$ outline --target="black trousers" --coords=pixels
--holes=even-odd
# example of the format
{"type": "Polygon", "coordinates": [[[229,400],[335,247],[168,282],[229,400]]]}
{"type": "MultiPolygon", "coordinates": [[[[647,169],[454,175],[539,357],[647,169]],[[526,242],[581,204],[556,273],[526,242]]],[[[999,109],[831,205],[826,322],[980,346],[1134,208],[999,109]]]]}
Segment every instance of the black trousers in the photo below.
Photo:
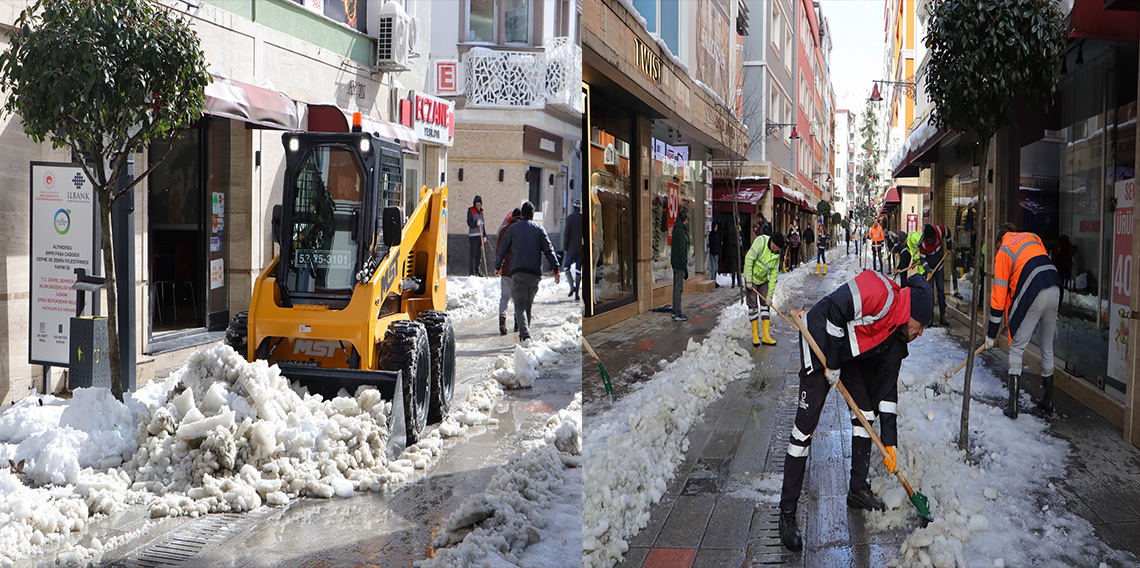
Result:
{"type": "Polygon", "coordinates": [[[871,253],[872,259],[872,269],[876,271],[883,272],[882,244],[872,244],[872,249],[871,253]]]}
{"type": "Polygon", "coordinates": [[[482,258],[483,260],[482,239],[479,237],[473,237],[469,236],[469,276],[484,276],[482,258]]]}

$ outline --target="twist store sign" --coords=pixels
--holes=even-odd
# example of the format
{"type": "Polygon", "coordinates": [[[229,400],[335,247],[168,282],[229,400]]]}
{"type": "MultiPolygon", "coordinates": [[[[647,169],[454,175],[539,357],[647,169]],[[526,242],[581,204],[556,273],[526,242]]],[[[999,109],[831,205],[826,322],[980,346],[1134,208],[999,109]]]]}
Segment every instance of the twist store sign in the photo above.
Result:
{"type": "Polygon", "coordinates": [[[76,307],[76,291],[71,289],[76,279],[75,268],[84,268],[89,274],[93,272],[97,238],[95,234],[95,196],[93,187],[78,164],[31,162],[30,275],[29,363],[65,366],[69,363],[69,326],[76,307]]]}

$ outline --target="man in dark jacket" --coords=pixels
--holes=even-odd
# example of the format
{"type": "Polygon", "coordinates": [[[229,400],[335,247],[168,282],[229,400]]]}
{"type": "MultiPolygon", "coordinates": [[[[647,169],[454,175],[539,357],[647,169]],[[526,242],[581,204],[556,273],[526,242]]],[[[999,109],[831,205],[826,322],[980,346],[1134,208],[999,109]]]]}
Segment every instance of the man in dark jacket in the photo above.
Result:
{"type": "Polygon", "coordinates": [[[484,268],[482,260],[484,255],[483,245],[486,241],[486,234],[481,196],[476,195],[472,205],[467,212],[467,219],[469,243],[469,276],[484,276],[484,268]]]}
{"type": "Polygon", "coordinates": [[[711,278],[714,282],[714,287],[719,287],[719,283],[716,283],[719,265],[719,260],[721,252],[721,238],[719,230],[719,221],[713,221],[707,240],[708,244],[710,271],[711,278]]]}
{"type": "Polygon", "coordinates": [[[497,249],[495,276],[502,276],[501,268],[508,254],[510,255],[510,274],[512,281],[512,299],[515,305],[515,316],[519,330],[519,341],[530,340],[530,313],[542,273],[542,260],[544,256],[555,270],[554,277],[556,283],[560,282],[560,272],[552,244],[544,228],[533,221],[534,206],[529,200],[520,207],[521,220],[508,227],[497,249]]]}
{"type": "Polygon", "coordinates": [[[583,235],[583,217],[581,211],[581,200],[574,200],[572,212],[567,216],[563,234],[564,268],[567,272],[570,289],[568,296],[572,296],[579,301],[579,290],[583,260],[583,248],[584,244],[583,235]]]}
{"type": "MultiPolygon", "coordinates": [[[[499,327],[500,335],[504,336],[508,333],[506,325],[506,320],[508,313],[508,305],[511,299],[512,289],[512,283],[510,275],[510,256],[508,252],[503,262],[500,272],[505,274],[500,275],[499,327]]],[[[520,208],[515,208],[512,212],[510,217],[505,221],[498,233],[497,242],[501,243],[508,228],[518,222],[521,218],[521,212],[520,208]]],[[[518,322],[516,318],[514,325],[514,330],[518,332],[518,322]]]]}
{"type": "MultiPolygon", "coordinates": [[[[814,251],[815,235],[811,226],[810,220],[802,233],[802,248],[805,257],[814,251]]],[[[809,261],[810,257],[803,260],[809,261]]]]}
{"type": "MultiPolygon", "coordinates": [[[[908,354],[907,343],[920,336],[933,319],[933,294],[925,278],[915,275],[902,290],[891,280],[873,270],[863,272],[822,299],[808,312],[805,324],[827,361],[820,361],[805,339],[801,338],[801,364],[798,407],[784,465],[784,474],[780,504],[779,529],[782,544],[790,550],[800,550],[802,543],[795,515],[814,432],[830,388],[841,381],[869,423],[881,415],[881,439],[887,451],[882,460],[890,472],[895,470],[897,459],[894,447],[897,442],[897,381],[901,362],[908,354]]],[[[847,505],[852,508],[884,510],[884,503],[871,492],[867,479],[871,445],[870,435],[854,415],[852,419],[851,473],[847,505]]]]}
{"type": "Polygon", "coordinates": [[[684,282],[688,277],[688,260],[689,238],[687,227],[688,209],[681,208],[672,230],[671,253],[671,264],[673,271],[673,292],[672,313],[674,321],[687,321],[687,317],[682,313],[681,301],[684,282]]]}

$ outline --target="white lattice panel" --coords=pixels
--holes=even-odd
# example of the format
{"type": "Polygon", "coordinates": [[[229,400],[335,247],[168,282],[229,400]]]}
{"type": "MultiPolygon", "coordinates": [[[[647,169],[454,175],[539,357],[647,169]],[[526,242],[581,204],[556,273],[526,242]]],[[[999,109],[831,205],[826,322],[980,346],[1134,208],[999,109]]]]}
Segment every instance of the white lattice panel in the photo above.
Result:
{"type": "Polygon", "coordinates": [[[545,95],[547,103],[581,114],[584,110],[581,92],[581,48],[566,37],[555,37],[545,42],[545,95]]]}
{"type": "Polygon", "coordinates": [[[500,51],[483,48],[474,48],[465,55],[466,85],[466,107],[471,108],[543,108],[546,102],[544,94],[545,76],[544,54],[536,52],[500,51]]]}

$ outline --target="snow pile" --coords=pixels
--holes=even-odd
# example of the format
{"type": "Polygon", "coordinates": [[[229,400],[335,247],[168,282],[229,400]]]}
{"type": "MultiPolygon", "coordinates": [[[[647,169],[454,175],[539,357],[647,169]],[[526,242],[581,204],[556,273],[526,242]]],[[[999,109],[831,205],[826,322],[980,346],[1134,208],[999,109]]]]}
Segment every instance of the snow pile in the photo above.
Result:
{"type": "Polygon", "coordinates": [[[581,474],[576,469],[581,447],[581,395],[579,391],[571,405],[551,417],[537,446],[516,457],[499,469],[483,493],[467,499],[446,521],[433,543],[437,553],[433,558],[415,563],[416,568],[433,568],[459,566],[527,566],[544,567],[577,565],[577,560],[565,552],[580,549],[581,474]],[[535,552],[526,549],[538,548],[542,540],[555,540],[546,551],[535,552]]]}
{"type": "MultiPolygon", "coordinates": [[[[970,416],[972,461],[957,448],[964,373],[958,373],[946,384],[940,379],[967,355],[942,329],[931,329],[912,343],[899,377],[899,466],[914,489],[928,497],[935,522],[914,531],[902,545],[895,566],[988,566],[997,561],[1009,566],[1046,565],[1088,565],[1104,559],[1125,565],[1123,556],[1099,542],[1089,522],[1065,510],[1065,499],[1048,480],[1064,476],[1069,443],[1049,435],[1047,423],[1024,412],[1015,422],[1006,418],[999,407],[973,401],[970,416]]],[[[871,525],[880,529],[913,526],[918,516],[898,482],[875,458],[871,487],[889,506],[888,512],[870,514],[871,525]]],[[[975,367],[971,391],[975,398],[1000,401],[1007,391],[993,373],[980,365],[975,367]]],[[[1022,408],[1032,405],[1027,394],[1022,394],[1022,408]]]]}
{"type": "Polygon", "coordinates": [[[705,341],[699,344],[691,339],[684,353],[676,360],[668,364],[640,389],[626,396],[591,424],[591,432],[584,449],[586,483],[582,507],[584,567],[611,566],[620,560],[628,548],[628,540],[648,524],[650,507],[661,499],[670,480],[683,460],[688,446],[687,433],[700,418],[705,407],[720,396],[727,383],[744,375],[753,368],[753,361],[740,346],[739,330],[747,325],[745,306],[734,303],[724,311],[718,324],[705,341]]]}
{"type": "Polygon", "coordinates": [[[430,431],[418,444],[408,447],[398,460],[389,461],[385,453],[388,437],[387,418],[392,405],[376,389],[360,388],[354,397],[340,397],[329,400],[295,392],[276,366],[270,367],[263,361],[249,363],[227,346],[220,345],[195,353],[178,373],[179,384],[164,405],[142,413],[135,436],[139,449],[125,467],[134,477],[133,489],[160,495],[151,504],[151,516],[204,514],[210,512],[239,512],[255,509],[266,503],[281,504],[296,496],[349,497],[356,490],[384,491],[403,483],[439,455],[443,443],[437,431],[430,431]]]}
{"type": "Polygon", "coordinates": [[[516,345],[512,358],[502,355],[498,356],[492,376],[505,387],[511,389],[532,387],[544,367],[557,367],[561,358],[569,354],[579,354],[581,339],[581,315],[576,313],[558,327],[538,331],[531,339],[516,345]]]}
{"type": "MultiPolygon", "coordinates": [[[[447,310],[453,322],[490,316],[498,314],[501,286],[499,277],[463,277],[449,276],[447,280],[447,310]]],[[[549,299],[569,290],[566,282],[556,284],[552,278],[543,278],[539,283],[536,301],[549,299]]],[[[514,313],[513,302],[508,304],[508,326],[512,322],[514,313]]]]}
{"type": "Polygon", "coordinates": [[[448,415],[438,426],[438,431],[443,438],[451,438],[465,435],[471,427],[479,425],[497,425],[499,421],[489,415],[496,401],[501,398],[504,392],[497,381],[488,379],[468,387],[466,399],[459,401],[453,400],[448,415]]]}

